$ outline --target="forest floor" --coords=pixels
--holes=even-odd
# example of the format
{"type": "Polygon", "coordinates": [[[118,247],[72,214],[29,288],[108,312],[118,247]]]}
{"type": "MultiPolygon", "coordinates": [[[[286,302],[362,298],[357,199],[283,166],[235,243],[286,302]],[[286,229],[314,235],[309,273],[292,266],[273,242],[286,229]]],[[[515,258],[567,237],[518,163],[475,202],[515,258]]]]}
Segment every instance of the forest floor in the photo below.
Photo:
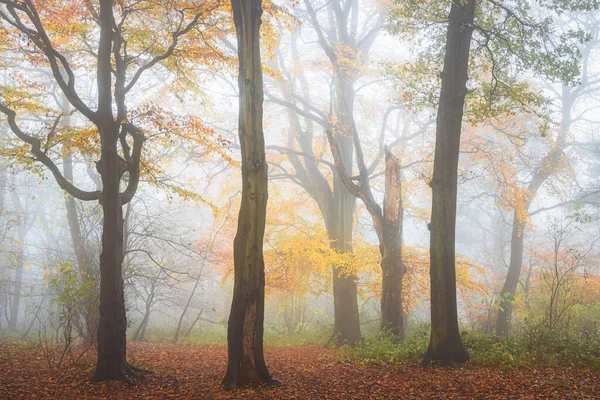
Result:
{"type": "Polygon", "coordinates": [[[342,362],[335,351],[316,346],[270,348],[266,350],[266,360],[274,376],[284,382],[282,386],[273,388],[254,386],[231,393],[222,390],[220,383],[226,364],[226,349],[222,347],[165,344],[133,343],[129,345],[129,359],[134,365],[155,371],[134,384],[119,382],[90,383],[94,363],[93,354],[86,354],[75,364],[66,361],[60,368],[49,368],[42,350],[16,344],[0,344],[0,399],[273,399],[600,399],[600,372],[566,368],[534,367],[509,369],[472,363],[456,368],[423,368],[415,363],[387,364],[376,365],[357,361],[342,362]]]}

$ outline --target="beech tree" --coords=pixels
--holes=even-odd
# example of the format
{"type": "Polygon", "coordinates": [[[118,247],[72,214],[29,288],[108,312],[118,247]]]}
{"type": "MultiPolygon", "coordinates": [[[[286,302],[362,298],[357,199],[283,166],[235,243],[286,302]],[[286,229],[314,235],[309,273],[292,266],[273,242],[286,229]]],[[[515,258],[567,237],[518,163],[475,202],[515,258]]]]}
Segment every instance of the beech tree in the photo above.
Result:
{"type": "MultiPolygon", "coordinates": [[[[430,228],[431,328],[430,342],[423,363],[440,362],[444,365],[466,362],[470,358],[460,338],[457,313],[455,255],[457,176],[463,115],[466,107],[468,121],[474,124],[484,120],[497,118],[516,109],[529,110],[542,107],[545,99],[517,76],[519,72],[530,71],[570,83],[577,77],[580,53],[578,44],[584,42],[585,36],[581,31],[559,32],[553,24],[553,18],[536,18],[531,11],[531,4],[526,1],[516,1],[510,4],[493,0],[455,0],[432,2],[424,6],[420,1],[401,2],[391,17],[395,22],[393,30],[402,34],[414,34],[417,28],[422,28],[418,34],[432,37],[430,50],[420,57],[412,69],[415,83],[427,70],[429,87],[421,90],[428,93],[425,99],[437,98],[436,140],[433,177],[430,183],[432,190],[432,210],[430,228]],[[430,79],[441,60],[443,54],[443,67],[438,81],[430,79]]],[[[590,9],[592,3],[551,0],[540,2],[559,11],[567,9],[590,9]]]]}
{"type": "MultiPolygon", "coordinates": [[[[53,80],[78,114],[93,125],[92,129],[78,131],[79,137],[92,134],[96,152],[100,157],[96,165],[101,178],[101,190],[85,190],[77,186],[62,173],[49,151],[61,120],[66,116],[59,112],[54,121],[46,127],[47,139],[42,139],[19,116],[45,116],[51,110],[38,104],[33,95],[13,86],[4,86],[0,92],[0,111],[5,114],[10,128],[16,137],[28,145],[32,156],[49,170],[61,188],[75,198],[86,201],[100,201],[103,213],[102,251],[100,257],[100,314],[97,341],[98,358],[93,380],[135,379],[141,371],[126,362],[126,335],[127,321],[125,313],[122,270],[123,258],[123,206],[132,200],[140,180],[140,165],[145,139],[142,127],[135,123],[135,115],[128,108],[128,98],[146,71],[172,57],[184,36],[194,34],[198,41],[203,36],[195,30],[221,2],[211,4],[182,2],[149,2],[140,6],[138,2],[116,2],[112,0],[100,0],[96,3],[45,2],[1,0],[0,18],[3,23],[2,35],[9,41],[27,43],[36,50],[28,57],[32,62],[50,69],[53,80]],[[76,44],[84,47],[80,54],[91,54],[93,61],[86,65],[90,69],[95,68],[97,95],[92,101],[85,101],[78,91],[76,70],[83,64],[69,52],[69,47],[76,44]],[[141,31],[130,28],[152,14],[177,16],[165,19],[165,25],[153,31],[166,37],[153,37],[150,43],[135,37],[141,31]],[[89,22],[93,28],[71,27],[60,30],[66,13],[68,18],[89,22]],[[72,32],[84,32],[76,36],[72,32]]],[[[39,91],[43,88],[36,85],[31,87],[39,91]]]]}
{"type": "Polygon", "coordinates": [[[271,376],[264,359],[263,346],[265,282],[263,249],[268,191],[267,167],[263,129],[263,82],[260,45],[260,28],[262,17],[262,0],[231,0],[231,4],[237,37],[239,68],[238,84],[239,88],[239,135],[241,154],[242,182],[242,194],[237,231],[234,241],[234,291],[228,325],[228,359],[227,370],[222,382],[226,390],[235,390],[241,383],[258,381],[272,384],[278,382],[271,376]]]}
{"type": "MultiPolygon", "coordinates": [[[[354,113],[357,84],[362,75],[374,42],[385,27],[386,7],[375,6],[367,11],[363,25],[358,21],[364,6],[355,0],[346,1],[334,0],[323,5],[313,0],[304,0],[305,11],[297,11],[298,16],[310,26],[320,50],[325,56],[328,64],[331,86],[328,109],[322,108],[315,93],[317,89],[310,86],[310,77],[302,70],[295,76],[280,54],[278,69],[282,71],[284,80],[277,83],[281,92],[280,96],[270,92],[267,97],[268,101],[286,107],[289,120],[294,131],[289,136],[285,147],[277,146],[269,148],[286,156],[294,172],[286,174],[284,168],[278,167],[279,176],[290,179],[306,190],[319,206],[332,248],[340,253],[351,253],[353,249],[353,223],[357,196],[367,201],[376,221],[384,220],[381,208],[373,199],[363,171],[360,182],[362,189],[357,191],[354,183],[347,185],[355,160],[355,154],[362,156],[360,145],[354,123],[354,113]],[[323,128],[334,145],[335,163],[329,163],[316,156],[314,147],[315,135],[318,128],[323,128]],[[329,183],[329,173],[320,169],[323,165],[330,169],[333,175],[333,182],[329,183]]],[[[361,337],[358,304],[358,278],[355,271],[335,263],[332,267],[333,282],[334,324],[332,339],[339,345],[346,343],[355,344],[361,337]]],[[[397,250],[394,256],[386,257],[386,264],[390,261],[398,267],[386,269],[385,276],[394,276],[395,288],[390,287],[389,294],[395,293],[394,300],[385,295],[385,310],[394,304],[396,309],[388,314],[401,315],[399,299],[400,295],[398,283],[402,277],[401,254],[397,250]]],[[[297,44],[298,36],[307,30],[299,30],[291,39],[291,55],[294,63],[305,61],[300,58],[297,44]]],[[[394,216],[390,216],[391,226],[397,226],[396,232],[388,236],[399,247],[399,207],[394,216]]],[[[388,321],[387,312],[382,326],[397,333],[401,331],[400,320],[394,317],[394,322],[388,321]]],[[[368,176],[379,166],[384,156],[383,143],[378,158],[369,168],[368,176]]],[[[400,180],[391,179],[395,186],[399,187],[400,180]]],[[[389,201],[398,205],[400,199],[389,201]]],[[[391,281],[386,278],[386,290],[391,281]]]]}
{"type": "MultiPolygon", "coordinates": [[[[600,82],[600,74],[591,72],[590,62],[594,50],[598,48],[600,27],[594,15],[582,16],[574,20],[591,35],[581,49],[581,74],[576,84],[571,86],[564,84],[560,86],[560,90],[551,88],[559,101],[560,120],[557,134],[552,146],[538,163],[525,186],[521,190],[522,201],[515,205],[511,237],[509,266],[504,284],[499,294],[500,299],[496,325],[496,335],[506,335],[510,333],[511,321],[514,298],[521,275],[523,262],[524,242],[528,217],[541,211],[536,209],[530,212],[530,208],[542,186],[558,170],[566,151],[575,142],[567,140],[573,124],[583,119],[588,112],[587,107],[577,113],[576,107],[584,101],[591,92],[598,89],[600,82]]],[[[582,199],[589,198],[589,193],[585,193],[582,199]]]]}

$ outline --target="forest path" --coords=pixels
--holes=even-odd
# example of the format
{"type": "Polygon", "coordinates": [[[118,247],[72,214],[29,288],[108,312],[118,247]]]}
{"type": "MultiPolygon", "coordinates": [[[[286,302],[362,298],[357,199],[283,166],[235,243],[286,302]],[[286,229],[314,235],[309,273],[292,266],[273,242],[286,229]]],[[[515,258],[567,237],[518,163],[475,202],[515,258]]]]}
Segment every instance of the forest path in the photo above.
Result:
{"type": "Polygon", "coordinates": [[[134,385],[123,382],[91,383],[89,379],[93,371],[94,363],[92,355],[83,357],[76,366],[68,363],[57,370],[48,369],[42,350],[0,343],[0,399],[268,399],[600,399],[600,372],[552,367],[508,369],[471,363],[459,368],[423,368],[414,363],[379,365],[357,362],[341,362],[336,352],[315,346],[271,348],[266,350],[266,360],[274,376],[284,382],[283,386],[275,388],[256,387],[246,388],[233,393],[226,392],[219,386],[226,364],[226,349],[222,347],[141,343],[130,343],[129,358],[134,365],[155,371],[134,385]]]}

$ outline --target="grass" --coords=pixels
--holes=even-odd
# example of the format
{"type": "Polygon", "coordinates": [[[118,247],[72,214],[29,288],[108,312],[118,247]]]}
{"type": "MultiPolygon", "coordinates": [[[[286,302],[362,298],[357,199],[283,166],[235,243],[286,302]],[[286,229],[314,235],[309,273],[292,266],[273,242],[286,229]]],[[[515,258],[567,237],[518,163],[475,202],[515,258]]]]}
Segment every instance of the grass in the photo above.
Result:
{"type": "MultiPolygon", "coordinates": [[[[328,340],[331,333],[331,326],[320,326],[312,329],[307,329],[301,332],[291,334],[287,334],[267,328],[264,334],[264,347],[290,347],[312,345],[324,345],[328,340]]],[[[227,346],[227,331],[225,326],[214,326],[203,329],[196,329],[187,337],[180,337],[179,343],[195,345],[227,346]]],[[[173,338],[174,332],[171,327],[155,327],[147,330],[146,340],[150,342],[159,343],[171,342],[173,338]]]]}
{"type": "MultiPolygon", "coordinates": [[[[586,333],[547,332],[539,330],[531,329],[521,333],[507,337],[500,337],[493,335],[487,335],[471,330],[466,330],[461,333],[462,338],[474,362],[487,365],[496,365],[507,369],[533,365],[567,366],[585,369],[600,370],[600,332],[586,333]]],[[[406,360],[416,362],[421,360],[427,348],[429,337],[429,325],[423,324],[408,333],[404,341],[398,342],[388,335],[376,334],[370,335],[360,344],[352,348],[348,347],[343,348],[340,355],[342,361],[351,360],[360,360],[364,362],[379,363],[398,363],[406,360]]]]}

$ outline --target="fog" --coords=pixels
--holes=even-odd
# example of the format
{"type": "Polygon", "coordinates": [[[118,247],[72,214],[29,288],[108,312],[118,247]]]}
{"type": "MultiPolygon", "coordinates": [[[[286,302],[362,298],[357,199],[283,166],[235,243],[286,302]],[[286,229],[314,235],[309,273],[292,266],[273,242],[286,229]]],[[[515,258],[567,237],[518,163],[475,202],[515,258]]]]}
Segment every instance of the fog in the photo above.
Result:
{"type": "MultiPolygon", "coordinates": [[[[376,338],[386,321],[382,316],[382,256],[389,233],[377,224],[391,223],[399,230],[400,287],[391,290],[400,299],[401,321],[387,327],[400,338],[429,328],[431,321],[430,248],[436,131],[444,55],[445,25],[403,20],[402,5],[389,1],[310,1],[263,4],[262,42],[264,102],[263,126],[269,179],[264,250],[265,298],[264,321],[265,347],[354,343],[361,338],[376,338]]],[[[457,310],[460,330],[500,335],[559,330],[600,338],[600,56],[600,13],[591,9],[558,13],[535,6],[529,10],[534,21],[552,16],[554,35],[547,50],[565,63],[576,49],[577,72],[562,83],[558,71],[536,54],[521,63],[514,54],[489,44],[507,40],[475,29],[460,138],[455,228],[457,310]],[[566,50],[560,47],[560,34],[579,29],[589,35],[566,50]]],[[[122,127],[135,122],[145,137],[139,165],[139,182],[132,200],[123,205],[122,273],[128,342],[176,343],[225,346],[234,286],[234,239],[237,227],[242,193],[241,147],[238,131],[239,96],[236,37],[226,9],[220,10],[214,11],[172,57],[144,71],[128,93],[122,127]]],[[[44,349],[48,364],[62,364],[67,348],[86,349],[95,345],[100,297],[100,268],[104,214],[98,198],[84,202],[57,183],[57,173],[86,193],[103,193],[98,130],[56,78],[56,73],[40,51],[29,50],[36,42],[6,29],[11,16],[2,14],[3,34],[11,38],[0,57],[2,105],[17,110],[18,128],[37,140],[56,172],[18,136],[6,117],[0,120],[0,340],[32,343],[44,349]]],[[[79,98],[91,110],[102,107],[96,68],[99,27],[83,16],[80,23],[94,25],[80,34],[52,33],[58,50],[70,61],[79,98]]],[[[173,26],[150,19],[142,24],[153,33],[131,41],[132,54],[173,26]]],[[[123,129],[118,155],[128,165],[136,136],[123,129]]],[[[126,193],[137,178],[128,166],[119,175],[120,192],[126,193]]],[[[531,37],[521,36],[512,44],[524,53],[540,50],[531,37]]],[[[139,68],[155,49],[131,62],[139,68]]],[[[116,120],[122,111],[117,98],[111,106],[116,120]]],[[[68,76],[61,63],[59,75],[68,76]]]]}

